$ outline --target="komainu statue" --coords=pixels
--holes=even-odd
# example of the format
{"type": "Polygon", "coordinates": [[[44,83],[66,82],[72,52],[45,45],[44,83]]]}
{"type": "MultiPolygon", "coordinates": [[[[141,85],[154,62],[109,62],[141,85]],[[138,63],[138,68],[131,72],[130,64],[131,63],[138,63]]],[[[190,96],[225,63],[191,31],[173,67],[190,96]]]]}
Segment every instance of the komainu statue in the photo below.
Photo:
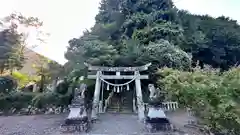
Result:
{"type": "Polygon", "coordinates": [[[70,112],[65,122],[62,126],[65,132],[66,131],[83,131],[87,132],[90,126],[90,122],[87,113],[87,111],[85,103],[85,93],[87,90],[87,85],[82,83],[80,87],[75,89],[74,92],[74,97],[71,103],[71,105],[69,105],[70,111],[70,112]]]}
{"type": "Polygon", "coordinates": [[[148,87],[148,88],[150,92],[149,98],[150,100],[156,97],[157,95],[156,94],[156,90],[153,84],[149,84],[148,87]]]}

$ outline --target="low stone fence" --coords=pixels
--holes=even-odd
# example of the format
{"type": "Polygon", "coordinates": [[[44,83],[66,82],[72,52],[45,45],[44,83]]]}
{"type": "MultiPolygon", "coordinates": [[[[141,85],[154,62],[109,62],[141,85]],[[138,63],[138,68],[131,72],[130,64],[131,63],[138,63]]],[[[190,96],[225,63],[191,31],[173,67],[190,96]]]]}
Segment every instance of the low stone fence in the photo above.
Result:
{"type": "MultiPolygon", "coordinates": [[[[167,102],[163,102],[160,106],[161,109],[166,112],[169,111],[174,111],[179,108],[178,102],[174,102],[171,101],[167,102]]],[[[149,109],[148,103],[144,103],[145,109],[147,112],[149,109]]]]}
{"type": "Polygon", "coordinates": [[[179,102],[163,102],[163,107],[161,108],[165,111],[174,111],[179,108],[178,103],[179,102]]]}

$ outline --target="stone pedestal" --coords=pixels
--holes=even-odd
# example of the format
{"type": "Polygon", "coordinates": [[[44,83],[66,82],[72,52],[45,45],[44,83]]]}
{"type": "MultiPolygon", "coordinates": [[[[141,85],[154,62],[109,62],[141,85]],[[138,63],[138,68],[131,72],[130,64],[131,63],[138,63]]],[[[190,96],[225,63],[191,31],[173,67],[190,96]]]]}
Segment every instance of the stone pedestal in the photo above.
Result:
{"type": "Polygon", "coordinates": [[[79,97],[77,99],[76,96],[73,100],[71,105],[69,106],[70,112],[67,118],[68,119],[80,119],[87,116],[87,114],[86,110],[84,106],[84,100],[79,97]]]}

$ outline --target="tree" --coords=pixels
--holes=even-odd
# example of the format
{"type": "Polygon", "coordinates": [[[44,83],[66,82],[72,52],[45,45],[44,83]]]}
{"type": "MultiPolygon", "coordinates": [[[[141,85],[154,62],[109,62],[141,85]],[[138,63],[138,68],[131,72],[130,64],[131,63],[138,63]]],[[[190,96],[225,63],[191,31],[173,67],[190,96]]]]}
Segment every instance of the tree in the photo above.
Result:
{"type": "Polygon", "coordinates": [[[14,58],[16,52],[15,48],[17,48],[21,42],[20,39],[20,35],[16,33],[17,32],[13,29],[7,29],[0,32],[0,39],[1,45],[0,43],[1,51],[1,60],[0,58],[1,66],[1,73],[2,75],[3,71],[11,68],[11,66],[20,67],[19,63],[14,63],[17,65],[13,65],[13,62],[17,61],[14,58]]]}
{"type": "Polygon", "coordinates": [[[80,69],[83,69],[83,63],[86,62],[93,65],[102,65],[109,66],[114,65],[115,59],[119,58],[118,57],[117,50],[111,45],[98,39],[98,37],[93,35],[86,35],[78,39],[73,39],[69,41],[70,47],[69,45],[68,51],[65,55],[66,58],[76,63],[77,64],[73,65],[80,69]]]}
{"type": "Polygon", "coordinates": [[[184,42],[184,46],[180,46],[186,51],[192,53],[194,61],[200,61],[201,65],[208,64],[214,67],[219,67],[225,70],[232,66],[233,66],[239,63],[239,53],[240,43],[239,45],[240,37],[240,27],[235,20],[232,20],[226,17],[213,18],[209,16],[205,16],[193,15],[185,11],[180,11],[179,15],[181,19],[181,24],[183,25],[185,38],[184,42]]]}
{"type": "Polygon", "coordinates": [[[148,46],[144,47],[142,54],[137,60],[144,63],[152,62],[155,67],[157,68],[170,67],[183,70],[187,70],[191,68],[191,58],[187,53],[183,51],[179,48],[171,44],[166,40],[160,40],[156,43],[150,43],[148,46]]]}
{"type": "Polygon", "coordinates": [[[53,81],[57,81],[58,79],[59,78],[64,76],[65,74],[65,70],[63,66],[58,63],[43,56],[39,55],[39,59],[36,60],[32,66],[36,71],[36,76],[40,77],[39,83],[40,87],[40,92],[44,91],[45,85],[45,84],[49,84],[53,81]]]}
{"type": "MultiPolygon", "coordinates": [[[[26,17],[21,14],[15,13],[13,13],[8,16],[2,19],[1,23],[2,27],[1,26],[2,31],[0,33],[0,44],[1,50],[2,52],[0,57],[1,69],[1,73],[2,73],[6,70],[11,70],[11,73],[13,69],[21,69],[24,62],[24,49],[26,46],[26,42],[27,36],[26,29],[31,27],[35,28],[40,33],[44,33],[38,29],[40,28],[38,27],[42,26],[42,22],[40,22],[38,18],[30,17],[26,17]],[[26,30],[21,31],[21,29],[25,29],[26,30]]],[[[38,40],[43,41],[43,40],[40,35],[40,37],[36,37],[38,40]]]]}
{"type": "Polygon", "coordinates": [[[38,57],[41,59],[35,61],[35,64],[33,64],[33,68],[35,68],[37,76],[40,76],[41,79],[39,83],[40,83],[40,86],[39,91],[42,92],[43,92],[44,88],[44,83],[45,85],[47,81],[50,80],[48,67],[48,63],[50,63],[50,60],[42,56],[38,57]]]}
{"type": "MultiPolygon", "coordinates": [[[[177,10],[173,6],[172,1],[166,0],[159,0],[149,1],[145,0],[141,1],[130,1],[126,0],[120,1],[106,0],[101,1],[100,11],[96,18],[96,23],[93,28],[89,31],[85,32],[81,38],[77,39],[72,39],[69,43],[69,47],[67,52],[65,56],[69,61],[71,63],[77,68],[79,68],[79,66],[83,66],[83,62],[85,61],[95,65],[130,66],[128,65],[135,66],[140,63],[136,63],[138,55],[137,53],[141,52],[141,48],[151,42],[156,42],[161,39],[166,39],[171,43],[176,41],[176,39],[180,37],[182,32],[181,27],[176,24],[177,20],[176,16],[177,10]],[[137,42],[138,46],[137,48],[130,44],[136,44],[130,41],[137,42]],[[100,48],[105,51],[97,51],[93,48],[100,48]],[[136,53],[131,52],[131,48],[135,48],[136,53]],[[113,50],[112,54],[106,50],[113,50]],[[89,51],[95,53],[85,53],[89,51]],[[79,63],[74,65],[73,63],[79,63]]],[[[178,45],[179,43],[175,44],[178,45]]]]}
{"type": "MultiPolygon", "coordinates": [[[[142,53],[149,47],[154,48],[158,50],[158,42],[165,40],[176,47],[175,49],[182,50],[191,55],[193,60],[193,66],[198,60],[202,66],[207,64],[225,69],[239,63],[239,32],[239,26],[236,22],[226,17],[221,17],[215,18],[207,16],[193,15],[185,11],[178,10],[171,0],[143,0],[139,1],[135,0],[130,1],[126,0],[117,1],[111,0],[102,0],[99,13],[95,18],[96,23],[90,31],[84,32],[83,36],[78,39],[72,39],[69,43],[70,45],[65,56],[69,61],[70,65],[68,65],[71,70],[84,68],[83,63],[85,61],[98,65],[131,66],[138,66],[146,61],[146,58],[149,58],[148,62],[156,63],[156,67],[160,67],[161,63],[157,63],[154,59],[150,58],[151,54],[150,53],[142,53]],[[90,53],[86,55],[83,48],[87,48],[92,51],[94,47],[99,48],[103,47],[105,49],[114,50],[114,54],[108,55],[117,57],[105,57],[109,54],[105,54],[104,59],[98,57],[101,53],[101,51],[97,51],[98,55],[90,53]]],[[[171,58],[176,60],[178,56],[174,51],[172,51],[171,58]]],[[[172,63],[171,59],[166,59],[165,63],[172,63]]],[[[170,64],[175,68],[176,65],[170,64]]],[[[156,54],[157,56],[161,54],[156,54]]]]}

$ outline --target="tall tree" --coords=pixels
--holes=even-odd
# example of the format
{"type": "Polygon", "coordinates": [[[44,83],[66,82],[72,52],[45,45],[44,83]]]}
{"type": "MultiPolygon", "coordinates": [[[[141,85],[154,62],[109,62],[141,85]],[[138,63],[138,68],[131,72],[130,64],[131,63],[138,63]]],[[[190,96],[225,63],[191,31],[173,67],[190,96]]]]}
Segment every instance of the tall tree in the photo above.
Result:
{"type": "Polygon", "coordinates": [[[28,33],[27,34],[26,29],[30,28],[35,28],[39,33],[39,37],[36,37],[37,40],[43,41],[41,34],[43,34],[43,32],[38,29],[42,26],[42,22],[37,18],[31,17],[26,17],[19,13],[13,13],[8,16],[4,18],[1,19],[1,24],[0,41],[0,45],[2,52],[0,55],[1,59],[0,58],[1,66],[1,73],[5,70],[9,70],[17,69],[21,68],[24,62],[24,49],[26,46],[26,41],[28,33]]]}
{"type": "MultiPolygon", "coordinates": [[[[185,51],[192,56],[193,62],[200,61],[201,65],[207,64],[224,69],[239,63],[239,34],[239,26],[235,21],[225,17],[214,18],[206,16],[193,15],[185,11],[181,11],[176,8],[171,0],[123,0],[119,1],[109,0],[102,0],[99,13],[96,17],[96,23],[90,31],[86,31],[83,36],[78,39],[71,40],[67,53],[65,55],[73,69],[83,67],[83,62],[86,61],[98,65],[129,66],[138,66],[145,61],[144,57],[149,58],[148,62],[151,62],[157,64],[155,66],[159,68],[164,65],[166,66],[180,65],[176,63],[172,64],[165,64],[173,62],[169,59],[166,61],[161,61],[163,55],[155,54],[159,58],[158,64],[154,59],[150,58],[151,53],[146,53],[148,47],[154,48],[160,53],[164,48],[158,50],[159,44],[162,40],[167,41],[171,49],[174,50],[185,51]],[[111,54],[107,51],[96,50],[96,48],[102,48],[102,50],[115,50],[111,54]]],[[[170,51],[171,58],[176,62],[178,55],[176,55],[175,51],[170,51]]],[[[186,56],[187,60],[190,56],[186,56]]]]}
{"type": "Polygon", "coordinates": [[[68,51],[65,55],[65,56],[67,59],[76,63],[75,66],[80,69],[81,69],[85,68],[83,66],[84,62],[87,62],[93,65],[102,65],[109,66],[114,65],[115,60],[118,58],[118,53],[116,49],[111,45],[98,39],[98,37],[90,34],[89,35],[85,35],[79,39],[73,39],[69,41],[70,46],[68,47],[68,51]]]}
{"type": "MultiPolygon", "coordinates": [[[[156,42],[161,39],[169,40],[170,43],[174,43],[179,44],[178,40],[182,35],[182,28],[175,23],[178,22],[177,17],[177,11],[174,7],[172,1],[166,0],[160,0],[146,1],[148,0],[137,1],[121,0],[123,1],[106,0],[102,0],[99,13],[96,17],[96,23],[91,30],[84,33],[84,36],[79,39],[74,39],[69,42],[70,46],[69,45],[68,51],[65,56],[70,61],[90,61],[94,64],[99,65],[114,65],[125,66],[129,65],[134,66],[138,65],[139,63],[134,62],[144,46],[148,45],[149,42],[156,42]],[[102,50],[114,50],[114,53],[111,54],[107,53],[109,51],[99,51],[94,53],[84,54],[80,52],[84,52],[83,46],[85,46],[89,49],[98,48],[102,48],[102,50]],[[137,44],[130,41],[138,42],[138,48],[131,44],[137,44]],[[99,57],[104,52],[104,56],[99,57]],[[132,49],[137,52],[131,52],[132,49]],[[91,39],[94,37],[95,35],[95,39],[91,39]],[[93,36],[90,38],[89,35],[93,36]],[[83,44],[82,46],[78,44],[83,44]]],[[[81,62],[75,62],[82,66],[81,62]]]]}
{"type": "Polygon", "coordinates": [[[181,19],[181,22],[184,28],[184,37],[185,37],[183,49],[192,53],[194,61],[200,61],[201,65],[206,64],[212,65],[214,67],[219,67],[223,69],[227,69],[232,66],[239,64],[240,54],[239,56],[240,46],[240,27],[237,22],[226,17],[213,18],[209,16],[205,16],[193,15],[185,11],[180,11],[179,15],[181,19]]]}

